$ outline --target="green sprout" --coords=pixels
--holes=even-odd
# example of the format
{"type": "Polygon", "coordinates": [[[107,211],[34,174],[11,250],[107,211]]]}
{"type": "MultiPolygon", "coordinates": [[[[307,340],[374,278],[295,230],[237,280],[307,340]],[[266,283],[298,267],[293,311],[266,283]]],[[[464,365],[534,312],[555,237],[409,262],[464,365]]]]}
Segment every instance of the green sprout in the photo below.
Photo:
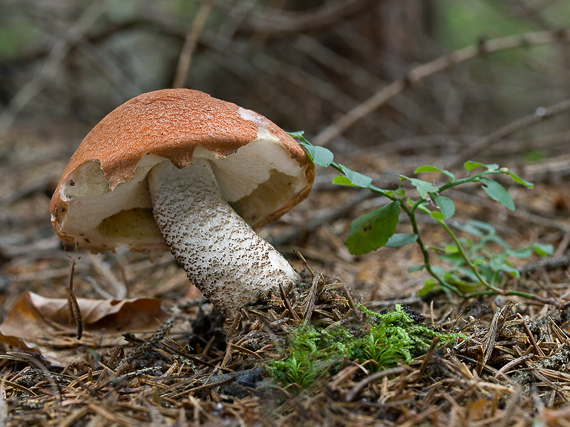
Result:
{"type": "MultiPolygon", "coordinates": [[[[483,289],[485,283],[490,287],[496,287],[504,275],[509,275],[520,278],[519,270],[512,265],[511,258],[527,258],[534,254],[541,256],[551,255],[553,251],[553,246],[536,243],[520,249],[514,250],[497,234],[495,229],[489,223],[469,219],[464,225],[454,221],[449,222],[450,226],[474,237],[472,239],[460,238],[455,242],[442,248],[430,248],[438,252],[438,258],[449,262],[452,266],[447,269],[435,266],[432,267],[433,271],[447,282],[458,288],[461,292],[469,294],[483,289]],[[493,250],[493,245],[498,251],[493,250]]],[[[437,281],[429,279],[417,294],[421,296],[439,286],[437,281]]]]}
{"type": "Polygon", "coordinates": [[[534,253],[545,256],[553,252],[552,246],[535,244],[517,251],[511,250],[489,224],[472,221],[463,227],[463,231],[470,230],[480,241],[474,242],[459,238],[451,228],[462,229],[460,225],[450,219],[456,214],[453,199],[442,195],[448,189],[467,184],[479,184],[490,198],[515,211],[514,201],[508,192],[493,176],[502,175],[511,178],[515,183],[533,189],[533,184],[524,180],[506,168],[501,168],[497,165],[468,161],[463,166],[470,175],[458,180],[452,172],[427,164],[416,169],[414,173],[436,172],[443,175],[447,182],[440,187],[423,180],[400,175],[401,184],[408,183],[418,191],[420,198],[416,200],[409,198],[403,186],[395,190],[385,190],[372,185],[372,178],[334,162],[334,154],[326,148],[313,145],[305,139],[302,132],[290,133],[302,146],[314,163],[322,167],[332,167],[343,174],[332,179],[335,184],[368,189],[374,193],[388,198],[390,202],[355,219],[351,224],[345,244],[352,255],[362,255],[384,247],[394,248],[414,243],[418,244],[423,256],[423,264],[409,266],[408,272],[426,270],[432,278],[427,281],[419,294],[424,294],[431,290],[440,289],[463,298],[495,294],[520,296],[531,299],[540,299],[535,295],[514,290],[506,291],[498,287],[501,275],[510,274],[518,277],[518,270],[512,266],[509,257],[527,257],[534,253]],[[421,236],[416,216],[418,212],[428,215],[444,229],[454,243],[447,246],[441,258],[454,262],[449,271],[433,265],[430,258],[430,250],[439,250],[425,244],[421,236]],[[413,233],[395,233],[401,211],[409,217],[413,233]],[[497,244],[503,251],[495,254],[489,248],[489,244],[497,244]]]}

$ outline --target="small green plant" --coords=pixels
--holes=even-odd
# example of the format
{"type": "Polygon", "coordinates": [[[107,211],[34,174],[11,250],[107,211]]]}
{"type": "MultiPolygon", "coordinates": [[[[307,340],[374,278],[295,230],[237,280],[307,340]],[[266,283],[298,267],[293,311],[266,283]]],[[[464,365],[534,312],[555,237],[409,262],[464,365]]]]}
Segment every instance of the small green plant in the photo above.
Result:
{"type": "Polygon", "coordinates": [[[462,334],[438,332],[422,324],[416,323],[400,305],[396,305],[394,310],[381,314],[373,312],[359,304],[359,308],[367,320],[353,333],[341,326],[332,330],[310,326],[300,326],[293,330],[288,339],[287,355],[281,360],[272,362],[269,366],[269,371],[275,379],[283,384],[297,384],[297,390],[305,389],[327,370],[333,369],[345,359],[357,360],[361,363],[370,360],[375,362],[366,366],[371,370],[380,370],[394,366],[398,363],[411,363],[414,357],[426,351],[436,336],[442,344],[454,341],[459,338],[464,338],[462,334]]]}
{"type": "MultiPolygon", "coordinates": [[[[477,269],[484,280],[493,287],[497,286],[505,273],[520,278],[520,273],[513,265],[509,258],[527,258],[534,254],[545,256],[552,254],[553,246],[536,243],[524,248],[513,250],[501,237],[497,235],[494,227],[487,223],[475,220],[470,220],[463,224],[453,221],[448,222],[450,226],[473,236],[473,239],[459,238],[459,245],[454,243],[441,248],[430,248],[437,252],[439,258],[453,264],[450,268],[446,269],[436,266],[432,266],[435,273],[464,293],[474,292],[483,288],[482,283],[467,263],[466,259],[470,260],[477,269]],[[498,248],[498,252],[493,250],[493,246],[498,248]],[[460,251],[465,251],[465,257],[460,251]]],[[[418,295],[422,295],[438,287],[438,282],[429,278],[418,295]]]]}
{"type": "Polygon", "coordinates": [[[423,264],[410,266],[408,272],[426,270],[432,277],[420,292],[426,293],[437,288],[464,298],[496,294],[520,296],[531,299],[541,299],[533,294],[513,290],[507,291],[498,287],[500,274],[520,275],[508,258],[530,256],[533,252],[542,255],[552,254],[552,246],[536,244],[519,250],[511,250],[505,242],[497,236],[494,229],[488,224],[480,222],[472,222],[462,226],[450,220],[456,214],[453,199],[442,195],[448,189],[467,184],[480,184],[488,196],[511,210],[515,210],[514,202],[506,189],[492,177],[499,174],[510,177],[514,182],[528,188],[533,188],[533,184],[524,180],[506,168],[501,168],[497,165],[468,161],[463,165],[469,175],[458,180],[453,173],[430,165],[425,165],[416,169],[413,173],[437,172],[448,182],[439,186],[423,180],[400,175],[402,185],[406,182],[416,189],[421,198],[414,200],[408,196],[403,185],[396,190],[385,190],[372,185],[372,178],[334,162],[334,154],[324,147],[314,146],[305,139],[302,132],[290,133],[303,147],[315,164],[324,167],[332,167],[342,173],[333,179],[334,184],[364,188],[388,198],[390,202],[355,219],[351,224],[346,241],[349,252],[355,255],[365,254],[385,246],[394,248],[414,243],[418,244],[423,255],[423,264]],[[418,212],[429,215],[446,231],[453,243],[443,249],[426,245],[422,239],[416,216],[418,212]],[[395,233],[401,211],[408,215],[414,233],[395,233]],[[430,251],[436,251],[443,258],[453,262],[453,267],[448,270],[433,265],[430,259],[430,251]],[[473,234],[478,242],[458,238],[451,226],[473,234]],[[490,245],[498,246],[500,252],[492,252],[490,245]]]}

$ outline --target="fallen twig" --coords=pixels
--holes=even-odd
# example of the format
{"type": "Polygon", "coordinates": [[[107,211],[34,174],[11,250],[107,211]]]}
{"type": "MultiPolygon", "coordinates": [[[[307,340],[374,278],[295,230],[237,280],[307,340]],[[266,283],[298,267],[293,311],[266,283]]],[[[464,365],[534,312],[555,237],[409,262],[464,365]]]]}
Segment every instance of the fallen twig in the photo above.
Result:
{"type": "Polygon", "coordinates": [[[535,45],[547,44],[562,41],[566,42],[570,40],[570,30],[557,30],[553,31],[536,32],[484,41],[443,56],[414,68],[403,78],[392,83],[378,91],[365,101],[352,109],[322,131],[311,140],[316,145],[325,145],[350,128],[363,118],[383,105],[390,99],[400,93],[410,85],[418,83],[429,76],[473,58],[482,56],[504,50],[535,45]]]}

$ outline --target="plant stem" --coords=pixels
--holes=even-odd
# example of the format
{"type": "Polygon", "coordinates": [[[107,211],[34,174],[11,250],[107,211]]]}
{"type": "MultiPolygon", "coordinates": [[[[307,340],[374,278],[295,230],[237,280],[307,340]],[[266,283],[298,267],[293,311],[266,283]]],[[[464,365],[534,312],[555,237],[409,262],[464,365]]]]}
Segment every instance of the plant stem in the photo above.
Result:
{"type": "Polygon", "coordinates": [[[436,220],[446,231],[450,236],[454,242],[457,248],[459,253],[473,273],[475,274],[477,278],[480,282],[482,284],[490,290],[501,295],[505,295],[505,291],[495,287],[488,283],[480,274],[478,270],[469,258],[459,240],[453,232],[446,223],[442,220],[436,220]]]}
{"type": "Polygon", "coordinates": [[[474,182],[478,182],[480,178],[486,175],[505,174],[505,172],[501,170],[487,170],[479,173],[475,175],[467,177],[462,179],[451,181],[445,184],[438,188],[438,194],[450,188],[458,186],[464,184],[474,182]]]}
{"type": "Polygon", "coordinates": [[[403,200],[400,200],[401,207],[408,216],[410,220],[414,234],[416,234],[417,238],[416,242],[420,248],[423,256],[424,262],[424,266],[426,270],[433,278],[437,280],[440,285],[454,293],[459,297],[463,297],[463,293],[455,287],[449,284],[439,277],[433,270],[430,261],[430,257],[428,249],[424,244],[421,237],[415,216],[415,212],[411,209],[406,206],[403,200]]]}
{"type": "MultiPolygon", "coordinates": [[[[561,303],[553,299],[543,298],[537,295],[530,293],[519,291],[513,290],[508,291],[504,291],[503,296],[517,296],[522,297],[526,299],[533,300],[545,304],[551,305],[558,308],[560,310],[567,308],[570,304],[570,302],[561,303]]],[[[490,290],[486,290],[484,291],[480,291],[467,294],[464,294],[464,298],[467,299],[474,298],[480,296],[497,295],[496,291],[490,290]]]]}

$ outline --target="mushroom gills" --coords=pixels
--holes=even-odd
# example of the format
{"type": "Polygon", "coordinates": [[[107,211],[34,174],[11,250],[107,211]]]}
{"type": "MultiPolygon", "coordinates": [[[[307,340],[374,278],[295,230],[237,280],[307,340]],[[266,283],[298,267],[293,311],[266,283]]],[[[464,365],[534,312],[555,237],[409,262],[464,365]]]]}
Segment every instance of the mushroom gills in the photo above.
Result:
{"type": "Polygon", "coordinates": [[[166,243],[177,260],[186,272],[188,277],[217,308],[226,316],[234,315],[244,306],[257,300],[261,294],[278,290],[280,284],[285,286],[298,278],[297,274],[286,260],[267,242],[257,235],[253,229],[238,215],[222,197],[209,160],[195,158],[193,165],[178,169],[169,162],[164,162],[156,166],[149,172],[148,179],[154,218],[166,243]]]}

